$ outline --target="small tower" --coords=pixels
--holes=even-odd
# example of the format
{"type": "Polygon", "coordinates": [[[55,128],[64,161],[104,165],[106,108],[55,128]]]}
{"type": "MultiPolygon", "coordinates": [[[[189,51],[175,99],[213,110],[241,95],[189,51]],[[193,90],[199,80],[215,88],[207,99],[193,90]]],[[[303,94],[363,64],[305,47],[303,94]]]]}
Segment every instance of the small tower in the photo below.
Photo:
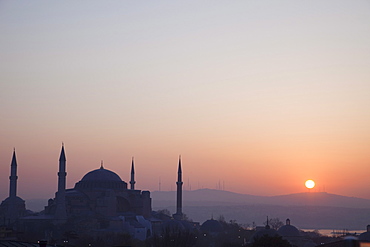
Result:
{"type": "Polygon", "coordinates": [[[267,215],[267,219],[265,229],[270,229],[269,223],[269,219],[267,215]]]}
{"type": "Polygon", "coordinates": [[[135,189],[135,182],[136,184],[135,179],[134,163],[134,157],[132,157],[132,161],[131,172],[130,189],[133,190],[135,189]]]}
{"type": "Polygon", "coordinates": [[[176,183],[177,187],[177,206],[176,213],[172,216],[177,220],[182,220],[183,216],[182,209],[182,184],[183,186],[182,177],[181,159],[181,156],[179,156],[178,173],[178,179],[176,183]]]}
{"type": "Polygon", "coordinates": [[[17,171],[17,165],[15,149],[14,148],[11,164],[11,170],[9,180],[10,178],[9,194],[9,198],[8,217],[8,223],[12,223],[16,221],[18,217],[17,206],[17,178],[18,180],[17,171]]]}
{"type": "Polygon", "coordinates": [[[21,217],[25,215],[26,211],[25,204],[24,200],[17,196],[17,178],[18,180],[17,171],[17,163],[15,149],[14,149],[11,162],[9,181],[10,179],[9,190],[9,197],[2,201],[0,205],[0,217],[5,225],[11,226],[21,217]]]}
{"type": "Polygon", "coordinates": [[[286,225],[290,225],[290,219],[288,217],[286,220],[286,225]]]}
{"type": "Polygon", "coordinates": [[[14,148],[11,164],[11,171],[9,179],[10,179],[9,196],[9,198],[16,198],[17,194],[17,178],[18,180],[17,171],[17,165],[15,149],[14,148]]]}
{"type": "Polygon", "coordinates": [[[58,184],[58,190],[56,194],[56,202],[57,202],[55,215],[55,219],[59,221],[61,221],[61,223],[67,219],[66,207],[65,203],[65,199],[66,179],[67,174],[66,171],[66,158],[64,148],[64,144],[62,144],[62,147],[59,160],[58,184]]]}

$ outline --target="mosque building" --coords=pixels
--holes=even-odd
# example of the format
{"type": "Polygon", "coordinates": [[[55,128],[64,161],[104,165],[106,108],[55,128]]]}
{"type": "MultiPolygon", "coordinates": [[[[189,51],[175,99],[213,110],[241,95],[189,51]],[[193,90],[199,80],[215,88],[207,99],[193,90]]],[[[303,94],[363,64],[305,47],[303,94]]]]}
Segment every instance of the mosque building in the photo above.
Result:
{"type": "Polygon", "coordinates": [[[58,190],[56,194],[56,198],[49,200],[48,205],[45,209],[45,214],[54,215],[57,220],[65,221],[68,217],[89,216],[98,214],[104,217],[112,217],[126,215],[140,215],[146,218],[150,217],[151,213],[151,200],[149,191],[145,191],[135,190],[134,171],[134,160],[132,160],[130,189],[127,188],[127,183],[123,181],[116,173],[104,168],[102,162],[100,168],[89,172],[78,182],[75,185],[73,189],[65,189],[65,178],[66,180],[65,164],[66,160],[64,151],[64,147],[62,147],[59,163],[58,182],[58,190]]]}
{"type": "MultiPolygon", "coordinates": [[[[112,234],[130,234],[134,239],[144,240],[150,237],[164,234],[178,236],[178,231],[193,233],[197,229],[208,234],[216,240],[218,235],[224,232],[223,226],[215,219],[205,221],[200,227],[199,223],[186,221],[182,209],[182,175],[181,156],[179,157],[177,177],[177,188],[176,211],[172,216],[158,217],[157,213],[152,211],[152,200],[149,192],[136,189],[134,162],[133,157],[131,163],[131,171],[129,185],[116,173],[105,168],[102,161],[99,168],[86,173],[81,180],[77,182],[73,188],[66,189],[66,181],[67,173],[65,148],[62,144],[59,160],[58,181],[58,188],[54,198],[49,200],[44,210],[39,213],[33,213],[26,210],[25,201],[17,196],[17,162],[15,149],[11,161],[9,195],[0,205],[0,226],[9,227],[18,232],[28,233],[38,239],[45,239],[51,242],[61,241],[66,233],[97,237],[112,236],[112,234]]],[[[272,237],[279,236],[288,241],[292,246],[303,247],[313,246],[313,243],[303,238],[298,229],[287,219],[286,224],[277,230],[271,229],[268,224],[262,229],[258,229],[250,239],[249,245],[255,240],[265,235],[272,237]]],[[[359,240],[364,241],[370,241],[370,225],[368,231],[360,235],[359,240]]]]}
{"type": "MultiPolygon", "coordinates": [[[[0,208],[1,225],[12,226],[19,230],[33,234],[43,233],[41,238],[49,239],[52,238],[61,238],[62,232],[76,232],[96,236],[103,235],[107,233],[128,233],[133,237],[140,240],[144,240],[148,237],[154,234],[152,225],[159,222],[152,216],[152,203],[149,191],[142,191],[135,188],[135,180],[134,159],[132,158],[130,184],[129,189],[127,183],[121,179],[119,175],[105,168],[102,161],[100,168],[91,171],[84,175],[81,180],[77,182],[73,188],[67,189],[66,186],[66,156],[64,146],[62,144],[59,160],[58,183],[58,189],[53,199],[49,199],[47,205],[42,212],[26,215],[25,201],[16,196],[17,180],[17,165],[15,151],[11,162],[10,191],[9,197],[2,202],[0,208]]],[[[173,217],[178,220],[182,220],[182,183],[181,158],[179,159],[177,189],[177,210],[173,217]]]]}

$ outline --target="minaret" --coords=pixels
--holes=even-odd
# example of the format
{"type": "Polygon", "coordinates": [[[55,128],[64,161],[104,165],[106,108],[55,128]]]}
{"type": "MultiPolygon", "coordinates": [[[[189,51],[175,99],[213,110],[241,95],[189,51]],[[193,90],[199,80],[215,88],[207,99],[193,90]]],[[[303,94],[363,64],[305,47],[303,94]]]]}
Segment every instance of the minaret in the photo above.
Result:
{"type": "Polygon", "coordinates": [[[67,176],[66,169],[66,160],[64,148],[64,144],[62,144],[61,154],[60,155],[59,162],[58,183],[58,190],[56,194],[56,203],[57,201],[55,217],[58,220],[66,220],[67,218],[65,200],[66,177],[67,176]]]}
{"type": "Polygon", "coordinates": [[[136,184],[135,179],[134,163],[134,157],[132,157],[132,161],[131,172],[130,189],[133,190],[135,189],[135,182],[136,184]]]}
{"type": "Polygon", "coordinates": [[[17,163],[16,158],[15,147],[14,149],[11,164],[11,171],[9,179],[10,179],[9,196],[10,199],[16,198],[17,194],[17,178],[18,180],[17,171],[17,163]]]}
{"type": "Polygon", "coordinates": [[[8,224],[12,224],[13,223],[17,220],[18,216],[17,203],[17,178],[18,180],[17,171],[17,164],[15,150],[14,148],[11,164],[11,168],[10,175],[9,180],[10,178],[9,194],[8,203],[9,203],[7,212],[5,217],[8,224]]]}
{"type": "Polygon", "coordinates": [[[267,215],[267,219],[265,229],[270,229],[269,223],[269,219],[267,215]]]}
{"type": "Polygon", "coordinates": [[[177,205],[176,214],[173,215],[174,218],[178,220],[182,220],[183,216],[182,209],[182,184],[183,186],[182,177],[181,160],[181,156],[179,156],[178,173],[178,179],[176,183],[177,187],[177,205]]]}

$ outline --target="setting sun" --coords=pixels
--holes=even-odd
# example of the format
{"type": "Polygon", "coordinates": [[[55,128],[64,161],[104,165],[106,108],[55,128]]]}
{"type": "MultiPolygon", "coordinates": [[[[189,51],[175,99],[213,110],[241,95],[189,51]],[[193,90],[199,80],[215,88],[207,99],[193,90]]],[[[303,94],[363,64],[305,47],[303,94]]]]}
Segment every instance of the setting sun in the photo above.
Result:
{"type": "Polygon", "coordinates": [[[315,187],[315,182],[312,180],[308,180],[305,182],[305,186],[309,189],[311,189],[315,187]]]}

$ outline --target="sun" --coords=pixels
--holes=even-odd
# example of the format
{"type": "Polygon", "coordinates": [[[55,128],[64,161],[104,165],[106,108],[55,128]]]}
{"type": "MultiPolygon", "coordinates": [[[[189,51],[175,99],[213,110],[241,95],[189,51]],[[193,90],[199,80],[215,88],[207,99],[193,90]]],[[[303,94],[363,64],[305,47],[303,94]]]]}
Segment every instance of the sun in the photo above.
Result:
{"type": "Polygon", "coordinates": [[[305,182],[305,186],[309,189],[311,189],[315,187],[315,182],[312,180],[308,180],[305,182]]]}

